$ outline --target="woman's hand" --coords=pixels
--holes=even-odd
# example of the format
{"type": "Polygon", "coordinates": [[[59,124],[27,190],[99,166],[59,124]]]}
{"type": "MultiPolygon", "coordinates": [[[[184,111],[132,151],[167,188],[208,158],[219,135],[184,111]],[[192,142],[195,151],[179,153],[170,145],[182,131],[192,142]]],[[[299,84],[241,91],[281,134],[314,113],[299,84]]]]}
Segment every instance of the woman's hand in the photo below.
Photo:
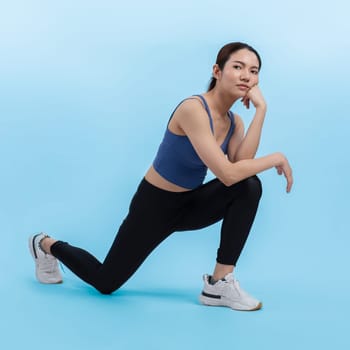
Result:
{"type": "Polygon", "coordinates": [[[293,181],[292,170],[286,157],[282,154],[280,154],[281,158],[281,160],[277,166],[276,165],[277,173],[280,175],[284,175],[287,181],[287,186],[286,190],[288,194],[291,190],[293,183],[293,181]]]}
{"type": "Polygon", "coordinates": [[[256,109],[261,108],[265,110],[266,110],[266,103],[261,91],[257,84],[253,86],[253,87],[249,89],[246,95],[241,100],[246,108],[248,109],[251,101],[256,109]]]}

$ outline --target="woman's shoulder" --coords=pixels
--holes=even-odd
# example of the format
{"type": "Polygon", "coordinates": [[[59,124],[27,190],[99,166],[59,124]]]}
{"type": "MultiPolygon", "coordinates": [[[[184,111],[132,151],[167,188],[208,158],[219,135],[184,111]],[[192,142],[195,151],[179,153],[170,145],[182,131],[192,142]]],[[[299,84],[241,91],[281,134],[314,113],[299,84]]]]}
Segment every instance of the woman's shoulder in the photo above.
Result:
{"type": "Polygon", "coordinates": [[[201,101],[200,97],[194,96],[190,96],[185,99],[179,104],[174,112],[172,117],[169,123],[169,129],[175,133],[184,132],[185,127],[194,128],[199,127],[204,124],[208,123],[208,119],[205,108],[201,101]]]}
{"type": "Polygon", "coordinates": [[[203,102],[200,97],[199,95],[191,95],[182,100],[179,104],[176,110],[176,112],[187,114],[191,114],[192,115],[197,113],[195,112],[201,112],[205,111],[205,108],[203,102]]]}

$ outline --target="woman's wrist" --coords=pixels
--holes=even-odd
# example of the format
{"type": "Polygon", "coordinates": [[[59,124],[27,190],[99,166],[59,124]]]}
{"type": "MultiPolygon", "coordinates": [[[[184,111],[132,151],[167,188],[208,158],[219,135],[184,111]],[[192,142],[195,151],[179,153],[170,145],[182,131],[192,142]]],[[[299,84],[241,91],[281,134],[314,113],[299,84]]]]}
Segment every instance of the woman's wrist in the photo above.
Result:
{"type": "Polygon", "coordinates": [[[260,112],[261,113],[266,114],[267,109],[267,105],[265,103],[261,103],[263,104],[260,104],[256,106],[255,105],[256,111],[256,112],[260,112]]]}
{"type": "Polygon", "coordinates": [[[284,164],[282,163],[284,163],[286,159],[284,155],[280,152],[277,152],[273,154],[275,158],[275,165],[273,166],[280,166],[284,164]]]}

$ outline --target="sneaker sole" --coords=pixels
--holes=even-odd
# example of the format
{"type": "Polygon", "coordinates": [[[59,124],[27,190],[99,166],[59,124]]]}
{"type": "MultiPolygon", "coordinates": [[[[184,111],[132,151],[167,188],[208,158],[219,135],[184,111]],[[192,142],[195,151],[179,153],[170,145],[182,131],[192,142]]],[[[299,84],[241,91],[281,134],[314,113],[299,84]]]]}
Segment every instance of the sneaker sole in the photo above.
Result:
{"type": "MultiPolygon", "coordinates": [[[[36,235],[30,237],[28,243],[30,252],[33,258],[35,263],[36,270],[37,272],[37,264],[38,266],[37,259],[37,254],[34,245],[35,238],[40,234],[36,234],[36,235]]],[[[47,282],[40,280],[36,271],[36,277],[39,282],[43,284],[59,284],[63,283],[63,280],[60,280],[52,282],[47,282]]]]}
{"type": "Polygon", "coordinates": [[[239,303],[235,303],[231,301],[222,299],[210,298],[203,295],[199,295],[199,300],[203,305],[210,306],[222,306],[229,307],[232,309],[239,311],[255,311],[260,310],[263,306],[261,302],[259,302],[257,306],[250,308],[246,308],[248,307],[239,303]]]}

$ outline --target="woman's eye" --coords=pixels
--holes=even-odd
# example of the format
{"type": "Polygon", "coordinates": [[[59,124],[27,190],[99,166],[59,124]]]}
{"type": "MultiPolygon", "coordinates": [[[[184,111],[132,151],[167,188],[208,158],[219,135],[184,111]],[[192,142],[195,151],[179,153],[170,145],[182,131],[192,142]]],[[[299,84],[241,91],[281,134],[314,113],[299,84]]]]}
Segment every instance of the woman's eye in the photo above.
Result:
{"type": "Polygon", "coordinates": [[[251,74],[258,75],[258,71],[256,70],[250,72],[253,73],[251,74]]]}
{"type": "Polygon", "coordinates": [[[242,66],[237,65],[233,66],[234,69],[238,69],[238,70],[242,68],[240,67],[242,66]]]}

